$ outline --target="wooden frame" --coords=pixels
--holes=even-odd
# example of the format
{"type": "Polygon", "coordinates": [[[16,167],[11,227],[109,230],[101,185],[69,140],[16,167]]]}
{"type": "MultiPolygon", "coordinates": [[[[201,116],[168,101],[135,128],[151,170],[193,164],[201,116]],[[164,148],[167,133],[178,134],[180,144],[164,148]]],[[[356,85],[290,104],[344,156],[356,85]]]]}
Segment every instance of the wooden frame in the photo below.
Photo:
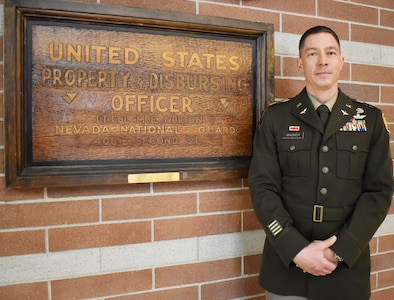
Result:
{"type": "Polygon", "coordinates": [[[63,186],[131,183],[188,180],[208,180],[246,177],[251,155],[253,134],[263,107],[274,99],[274,69],[273,26],[269,24],[193,15],[63,1],[39,0],[5,0],[5,137],[6,185],[10,187],[63,186]]]}

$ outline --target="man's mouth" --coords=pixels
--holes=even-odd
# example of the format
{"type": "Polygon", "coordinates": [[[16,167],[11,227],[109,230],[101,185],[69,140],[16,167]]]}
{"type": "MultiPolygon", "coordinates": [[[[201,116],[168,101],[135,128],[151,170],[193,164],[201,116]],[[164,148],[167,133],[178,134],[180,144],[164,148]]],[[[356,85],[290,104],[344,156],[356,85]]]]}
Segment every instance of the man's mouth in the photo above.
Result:
{"type": "Polygon", "coordinates": [[[329,71],[323,70],[321,71],[319,71],[315,73],[316,75],[321,76],[333,74],[329,71]]]}

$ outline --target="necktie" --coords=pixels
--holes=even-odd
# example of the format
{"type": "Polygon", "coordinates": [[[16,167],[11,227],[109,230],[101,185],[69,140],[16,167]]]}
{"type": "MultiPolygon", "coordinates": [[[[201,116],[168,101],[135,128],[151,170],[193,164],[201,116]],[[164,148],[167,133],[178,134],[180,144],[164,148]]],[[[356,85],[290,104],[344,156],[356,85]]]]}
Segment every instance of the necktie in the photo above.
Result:
{"type": "Polygon", "coordinates": [[[317,111],[318,113],[324,128],[325,128],[327,123],[330,111],[326,105],[320,105],[317,109],[317,111]]]}

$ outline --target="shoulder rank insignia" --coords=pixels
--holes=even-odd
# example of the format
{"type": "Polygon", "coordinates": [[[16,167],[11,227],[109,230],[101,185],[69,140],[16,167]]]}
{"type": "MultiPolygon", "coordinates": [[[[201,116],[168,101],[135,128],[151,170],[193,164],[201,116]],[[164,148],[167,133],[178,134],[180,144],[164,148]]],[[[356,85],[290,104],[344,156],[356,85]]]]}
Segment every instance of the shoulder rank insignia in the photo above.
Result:
{"type": "Polygon", "coordinates": [[[283,99],[279,100],[274,100],[270,103],[269,104],[268,106],[273,106],[288,102],[290,99],[283,99]]]}
{"type": "Polygon", "coordinates": [[[377,108],[373,105],[363,101],[357,100],[354,101],[358,104],[360,104],[364,106],[372,109],[376,109],[377,108]]]}

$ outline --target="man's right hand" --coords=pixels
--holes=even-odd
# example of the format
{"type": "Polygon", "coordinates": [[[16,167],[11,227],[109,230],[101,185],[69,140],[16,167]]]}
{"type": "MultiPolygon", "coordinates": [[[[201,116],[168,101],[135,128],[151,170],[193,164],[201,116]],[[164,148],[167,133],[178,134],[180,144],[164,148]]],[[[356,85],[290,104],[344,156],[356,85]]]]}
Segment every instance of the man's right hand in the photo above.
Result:
{"type": "Polygon", "coordinates": [[[294,257],[293,262],[306,273],[309,273],[315,276],[324,276],[330,274],[335,270],[338,265],[338,261],[332,259],[334,255],[333,251],[329,248],[336,242],[337,238],[335,235],[323,241],[314,241],[307,246],[303,249],[294,257]]]}

